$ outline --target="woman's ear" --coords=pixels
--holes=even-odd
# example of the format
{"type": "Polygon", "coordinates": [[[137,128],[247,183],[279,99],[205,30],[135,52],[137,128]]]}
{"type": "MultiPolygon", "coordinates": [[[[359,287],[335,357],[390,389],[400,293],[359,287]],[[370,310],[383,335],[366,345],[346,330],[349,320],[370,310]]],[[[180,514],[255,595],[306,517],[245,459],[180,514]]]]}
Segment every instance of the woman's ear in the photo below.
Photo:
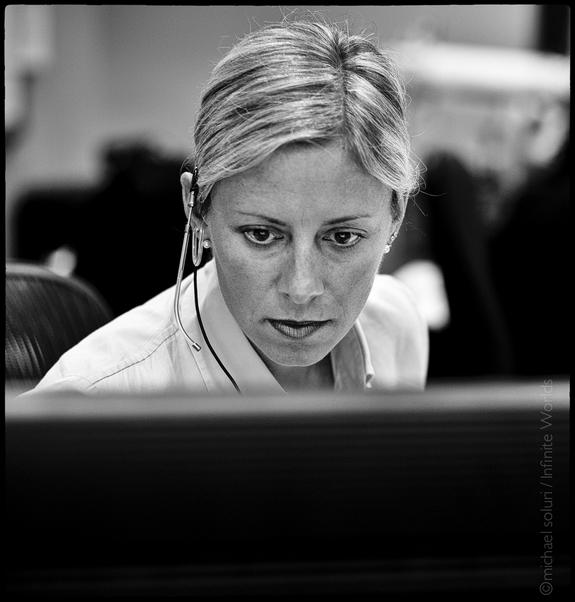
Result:
{"type": "Polygon", "coordinates": [[[399,194],[394,190],[392,193],[391,205],[393,224],[394,222],[394,231],[398,231],[403,221],[406,211],[408,198],[408,194],[399,194]]]}
{"type": "MultiPolygon", "coordinates": [[[[182,200],[186,217],[187,219],[191,210],[192,193],[193,175],[189,172],[185,172],[181,174],[180,179],[182,194],[182,200]]],[[[196,226],[207,228],[207,223],[204,217],[200,217],[194,212],[192,219],[196,226]]]]}

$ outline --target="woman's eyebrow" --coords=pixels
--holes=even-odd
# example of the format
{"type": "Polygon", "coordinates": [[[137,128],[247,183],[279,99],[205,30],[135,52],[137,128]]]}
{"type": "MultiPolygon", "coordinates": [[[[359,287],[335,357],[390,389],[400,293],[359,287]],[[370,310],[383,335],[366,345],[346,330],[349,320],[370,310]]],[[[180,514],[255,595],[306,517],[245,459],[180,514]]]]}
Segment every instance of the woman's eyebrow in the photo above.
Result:
{"type": "Polygon", "coordinates": [[[241,211],[237,211],[237,213],[251,218],[255,218],[275,224],[281,226],[287,226],[287,224],[275,218],[261,214],[241,211]]]}
{"type": "Polygon", "coordinates": [[[364,218],[372,218],[373,216],[369,214],[357,214],[353,215],[344,216],[332,219],[324,223],[327,225],[333,225],[339,223],[352,221],[364,218]]]}
{"type": "MultiPolygon", "coordinates": [[[[325,225],[332,225],[340,223],[352,221],[364,218],[372,218],[373,216],[369,214],[355,214],[353,215],[343,216],[331,219],[325,222],[324,221],[325,225]]],[[[277,219],[272,217],[261,214],[241,211],[236,212],[242,215],[259,219],[272,223],[279,226],[287,226],[288,224],[277,219]]]]}

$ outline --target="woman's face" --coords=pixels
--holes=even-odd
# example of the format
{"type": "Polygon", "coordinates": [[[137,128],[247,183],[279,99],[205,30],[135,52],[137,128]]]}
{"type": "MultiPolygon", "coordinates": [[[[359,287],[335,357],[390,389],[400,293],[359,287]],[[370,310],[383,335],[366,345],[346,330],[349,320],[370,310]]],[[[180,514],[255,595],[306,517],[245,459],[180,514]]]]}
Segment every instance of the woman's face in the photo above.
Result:
{"type": "Polygon", "coordinates": [[[211,241],[222,293],[229,309],[243,331],[265,361],[285,366],[310,366],[322,360],[349,331],[365,304],[382,257],[384,248],[397,224],[393,223],[390,210],[391,190],[357,166],[338,143],[321,147],[297,145],[278,151],[258,167],[219,182],[212,191],[212,203],[206,219],[206,235],[211,241]]]}

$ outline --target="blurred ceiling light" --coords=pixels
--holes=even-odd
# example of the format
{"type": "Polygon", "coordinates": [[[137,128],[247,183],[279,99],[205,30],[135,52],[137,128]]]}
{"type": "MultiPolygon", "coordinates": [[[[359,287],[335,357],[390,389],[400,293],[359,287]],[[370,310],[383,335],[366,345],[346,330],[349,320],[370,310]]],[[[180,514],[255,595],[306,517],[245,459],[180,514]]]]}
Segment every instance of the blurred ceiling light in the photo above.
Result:
{"type": "Polygon", "coordinates": [[[541,93],[563,99],[569,98],[570,90],[570,57],[525,50],[467,45],[438,42],[429,43],[414,41],[406,41],[396,46],[399,60],[410,86],[452,91],[467,92],[476,94],[499,95],[541,93]]]}

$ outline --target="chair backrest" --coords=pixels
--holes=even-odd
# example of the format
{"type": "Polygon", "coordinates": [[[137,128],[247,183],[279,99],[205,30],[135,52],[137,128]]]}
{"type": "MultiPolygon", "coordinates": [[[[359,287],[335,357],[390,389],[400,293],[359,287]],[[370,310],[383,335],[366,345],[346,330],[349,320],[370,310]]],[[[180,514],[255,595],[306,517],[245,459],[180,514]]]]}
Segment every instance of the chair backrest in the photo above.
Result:
{"type": "Polygon", "coordinates": [[[62,354],[86,336],[110,320],[113,316],[107,304],[91,286],[77,278],[61,276],[40,265],[11,262],[6,263],[6,273],[5,383],[24,383],[34,386],[62,354]]]}

